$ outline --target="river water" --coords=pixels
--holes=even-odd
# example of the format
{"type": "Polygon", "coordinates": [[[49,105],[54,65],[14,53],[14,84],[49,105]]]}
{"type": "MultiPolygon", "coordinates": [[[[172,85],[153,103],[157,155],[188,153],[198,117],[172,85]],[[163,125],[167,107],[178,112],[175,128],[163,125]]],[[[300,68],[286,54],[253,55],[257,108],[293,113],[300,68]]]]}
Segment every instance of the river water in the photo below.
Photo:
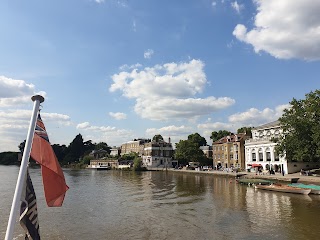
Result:
{"type": "MultiPolygon", "coordinates": [[[[320,210],[320,196],[277,193],[259,190],[236,183],[233,178],[203,174],[174,172],[146,172],[138,173],[123,171],[105,171],[64,169],[66,180],[69,188],[62,208],[48,208],[45,202],[42,186],[40,169],[30,169],[30,173],[37,196],[40,231],[42,239],[55,240],[61,239],[76,240],[101,240],[108,239],[112,240],[135,239],[181,239],[185,240],[202,239],[282,239],[319,239],[320,233],[319,220],[320,210]]],[[[4,239],[6,229],[18,172],[18,167],[12,166],[0,166],[0,239],[4,239]]],[[[15,239],[23,239],[22,229],[18,223],[15,228],[15,239]]]]}

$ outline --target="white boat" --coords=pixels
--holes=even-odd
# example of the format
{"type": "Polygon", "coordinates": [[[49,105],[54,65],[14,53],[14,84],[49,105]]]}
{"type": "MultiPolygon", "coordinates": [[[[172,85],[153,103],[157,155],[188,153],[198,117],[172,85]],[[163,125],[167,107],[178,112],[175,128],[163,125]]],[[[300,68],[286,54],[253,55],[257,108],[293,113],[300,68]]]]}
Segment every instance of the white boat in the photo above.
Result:
{"type": "Polygon", "coordinates": [[[269,185],[256,185],[255,188],[258,189],[273,191],[289,193],[293,193],[298,194],[308,195],[311,191],[311,189],[307,189],[295,187],[293,187],[286,185],[276,184],[273,184],[269,185]]]}
{"type": "Polygon", "coordinates": [[[104,170],[109,170],[112,168],[110,166],[106,165],[88,165],[87,169],[88,168],[89,169],[104,170]]]}

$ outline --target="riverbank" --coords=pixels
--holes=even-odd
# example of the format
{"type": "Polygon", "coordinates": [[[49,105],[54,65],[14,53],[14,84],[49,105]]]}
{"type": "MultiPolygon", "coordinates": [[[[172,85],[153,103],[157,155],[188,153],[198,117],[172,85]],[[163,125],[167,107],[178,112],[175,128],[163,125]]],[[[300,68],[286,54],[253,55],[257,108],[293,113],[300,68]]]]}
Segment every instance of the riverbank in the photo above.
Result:
{"type": "Polygon", "coordinates": [[[184,173],[197,174],[210,174],[236,178],[236,177],[247,178],[255,178],[271,180],[275,181],[292,182],[306,183],[308,184],[312,183],[315,184],[320,185],[320,177],[316,176],[308,176],[300,175],[300,173],[286,174],[283,176],[282,174],[278,173],[271,175],[267,174],[261,175],[256,175],[256,173],[246,172],[229,172],[213,170],[207,171],[185,170],[187,169],[176,170],[178,169],[153,168],[148,170],[155,171],[171,171],[184,173]]]}

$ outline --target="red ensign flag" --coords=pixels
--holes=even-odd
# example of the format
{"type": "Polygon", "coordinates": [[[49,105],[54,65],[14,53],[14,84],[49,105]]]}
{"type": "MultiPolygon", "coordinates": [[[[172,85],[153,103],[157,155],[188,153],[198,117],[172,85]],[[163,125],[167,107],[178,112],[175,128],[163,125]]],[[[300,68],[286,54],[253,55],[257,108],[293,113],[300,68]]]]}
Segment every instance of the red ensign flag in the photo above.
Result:
{"type": "Polygon", "coordinates": [[[50,144],[48,136],[44,125],[41,119],[39,111],[32,147],[31,154],[32,158],[41,165],[43,183],[44,187],[44,191],[47,204],[50,207],[59,207],[62,205],[66,192],[69,188],[66,184],[65,178],[62,170],[55,154],[50,144]]]}

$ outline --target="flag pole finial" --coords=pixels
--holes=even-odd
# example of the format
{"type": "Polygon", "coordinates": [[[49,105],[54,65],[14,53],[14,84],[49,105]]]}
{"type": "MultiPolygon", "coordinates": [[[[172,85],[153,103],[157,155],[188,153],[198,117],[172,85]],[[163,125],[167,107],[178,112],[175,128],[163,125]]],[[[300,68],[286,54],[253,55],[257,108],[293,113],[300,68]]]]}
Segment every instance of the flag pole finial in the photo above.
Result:
{"type": "Polygon", "coordinates": [[[31,97],[31,98],[33,102],[37,100],[39,100],[40,103],[44,102],[44,97],[40,95],[35,95],[31,97]]]}

